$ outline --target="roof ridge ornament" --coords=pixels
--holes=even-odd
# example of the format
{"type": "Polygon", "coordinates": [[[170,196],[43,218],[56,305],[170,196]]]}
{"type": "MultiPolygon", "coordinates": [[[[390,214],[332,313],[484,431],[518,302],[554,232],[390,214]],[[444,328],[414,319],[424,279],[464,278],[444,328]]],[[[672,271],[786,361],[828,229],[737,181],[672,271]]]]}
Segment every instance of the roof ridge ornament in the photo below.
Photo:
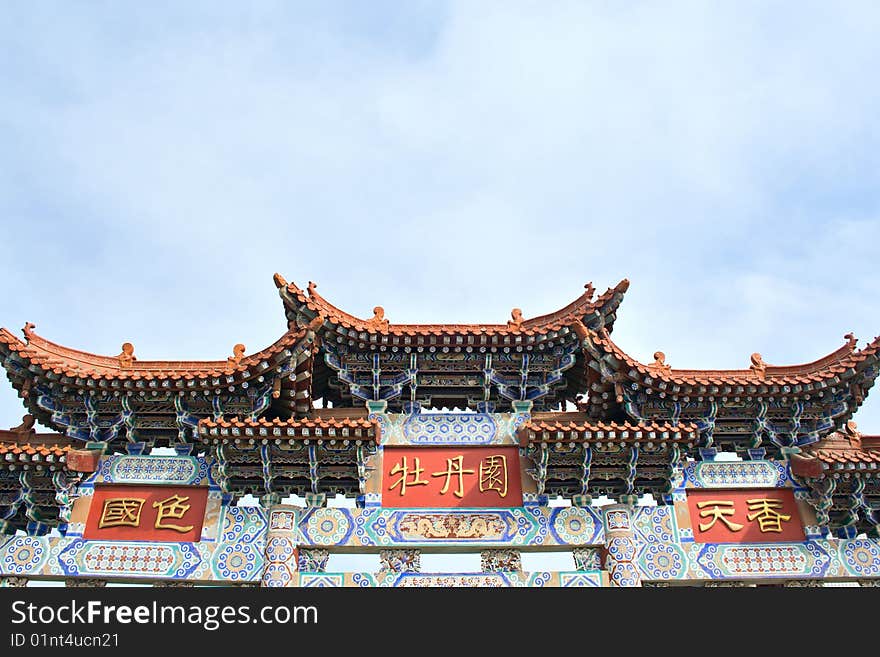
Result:
{"type": "Polygon", "coordinates": [[[843,434],[848,438],[851,445],[857,448],[861,448],[861,434],[858,430],[858,427],[855,421],[850,420],[845,424],[843,434]]]}
{"type": "Polygon", "coordinates": [[[513,308],[511,312],[511,319],[507,323],[507,327],[510,329],[514,329],[519,330],[523,323],[523,319],[522,310],[519,308],[513,308]]]}
{"type": "Polygon", "coordinates": [[[37,326],[31,322],[26,322],[22,330],[23,333],[26,339],[30,340],[34,335],[33,329],[37,326]]]}
{"type": "Polygon", "coordinates": [[[34,434],[35,430],[34,428],[36,419],[34,415],[30,414],[26,414],[22,417],[22,421],[18,426],[10,428],[10,431],[16,433],[24,435],[27,434],[34,434]]]}
{"type": "Polygon", "coordinates": [[[655,361],[647,366],[649,370],[667,373],[671,371],[671,366],[665,362],[666,355],[661,351],[656,351],[653,356],[655,361]]]}
{"type": "Polygon", "coordinates": [[[856,349],[855,348],[857,343],[857,339],[852,331],[843,336],[847,342],[847,346],[852,350],[856,349]]]}
{"type": "Polygon", "coordinates": [[[137,360],[136,356],[134,354],[134,348],[133,344],[129,342],[124,342],[121,347],[121,352],[117,357],[120,369],[129,369],[132,367],[132,363],[137,360]]]}
{"type": "Polygon", "coordinates": [[[384,308],[381,306],[376,306],[373,310],[374,316],[369,320],[366,323],[368,327],[378,329],[387,329],[389,326],[389,321],[384,316],[384,308]]]}
{"type": "Polygon", "coordinates": [[[595,293],[595,289],[592,282],[589,282],[584,285],[586,298],[587,300],[592,302],[595,293]]]}
{"type": "Polygon", "coordinates": [[[751,362],[750,369],[754,372],[759,376],[763,378],[765,376],[766,372],[767,363],[764,362],[761,354],[755,351],[750,358],[751,362]]]}
{"type": "Polygon", "coordinates": [[[314,281],[309,281],[307,286],[307,290],[309,297],[313,298],[320,295],[316,292],[317,285],[314,281]]]}
{"type": "Polygon", "coordinates": [[[244,356],[246,349],[244,344],[239,343],[234,345],[233,350],[233,356],[227,358],[227,366],[232,367],[237,366],[241,361],[244,356]]]}
{"type": "Polygon", "coordinates": [[[273,280],[277,288],[279,289],[287,287],[288,283],[284,277],[280,273],[276,272],[273,276],[273,280]]]}

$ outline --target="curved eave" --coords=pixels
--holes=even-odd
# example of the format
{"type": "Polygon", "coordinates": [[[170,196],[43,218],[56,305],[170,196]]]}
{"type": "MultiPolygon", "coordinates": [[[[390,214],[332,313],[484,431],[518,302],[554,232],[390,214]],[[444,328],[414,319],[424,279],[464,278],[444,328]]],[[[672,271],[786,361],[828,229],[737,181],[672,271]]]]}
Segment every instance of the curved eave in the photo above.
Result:
{"type": "MultiPolygon", "coordinates": [[[[855,340],[851,339],[843,346],[830,354],[810,363],[788,366],[770,366],[738,370],[687,370],[673,369],[658,363],[644,364],[628,355],[613,342],[610,337],[591,332],[590,339],[597,348],[617,361],[616,370],[630,379],[656,388],[662,382],[667,391],[673,387],[686,388],[698,386],[795,386],[824,387],[851,378],[868,367],[877,363],[880,350],[880,337],[876,338],[862,350],[855,350],[855,340]]],[[[876,370],[869,378],[868,387],[872,384],[878,373],[876,370]]]]}
{"type": "Polygon", "coordinates": [[[307,292],[276,274],[275,282],[286,308],[289,321],[304,325],[320,316],[325,330],[338,333],[350,339],[374,342],[379,337],[393,341],[418,340],[435,340],[439,338],[469,337],[458,344],[484,344],[486,339],[505,344],[521,344],[523,339],[531,342],[555,338],[559,333],[568,334],[577,322],[596,327],[602,326],[611,331],[617,310],[629,285],[626,279],[593,300],[593,286],[588,283],[586,292],[565,307],[552,313],[505,324],[393,324],[377,316],[372,319],[359,318],[338,308],[322,297],[311,282],[307,292]]]}
{"type": "Polygon", "coordinates": [[[93,386],[97,384],[104,386],[115,383],[127,387],[153,381],[170,381],[177,387],[187,387],[227,385],[252,378],[273,369],[290,356],[300,341],[307,337],[307,330],[289,330],[276,342],[257,353],[242,357],[238,362],[220,361],[149,361],[135,360],[128,366],[122,366],[119,358],[92,354],[59,345],[28,331],[25,340],[21,340],[4,327],[0,332],[0,355],[3,365],[11,375],[9,359],[14,353],[33,376],[42,376],[51,380],[70,380],[65,383],[93,386]]]}
{"type": "Polygon", "coordinates": [[[866,474],[872,476],[880,476],[880,436],[872,436],[834,432],[802,453],[791,455],[792,471],[795,475],[809,479],[820,479],[830,475],[849,474],[866,474]]]}

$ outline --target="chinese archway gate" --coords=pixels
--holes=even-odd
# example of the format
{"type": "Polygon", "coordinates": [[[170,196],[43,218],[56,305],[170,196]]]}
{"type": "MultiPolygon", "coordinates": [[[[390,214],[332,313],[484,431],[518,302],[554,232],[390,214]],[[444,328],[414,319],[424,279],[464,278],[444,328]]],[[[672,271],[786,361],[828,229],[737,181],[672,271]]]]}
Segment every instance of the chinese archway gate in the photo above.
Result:
{"type": "Polygon", "coordinates": [[[0,580],[7,587],[42,578],[86,586],[117,582],[283,586],[477,586],[818,585],[829,582],[880,583],[880,436],[862,435],[851,420],[877,377],[879,338],[859,349],[854,336],[824,358],[798,366],[771,366],[755,353],[743,370],[675,370],[658,351],[650,364],[635,360],[610,339],[627,280],[597,296],[592,287],[560,311],[528,319],[516,308],[505,324],[408,325],[391,323],[380,306],[365,320],[333,307],[311,284],[304,290],[275,274],[289,329],[272,345],[252,354],[240,343],[226,359],[204,362],[142,360],[130,342],[115,356],[94,355],[51,343],[26,324],[23,339],[6,329],[0,330],[0,361],[28,412],[21,425],[0,433],[0,580]],[[425,554],[480,552],[480,570],[431,574],[420,567],[425,554]],[[367,572],[337,572],[331,566],[334,553],[379,555],[380,566],[367,572]],[[524,570],[522,556],[567,551],[569,568],[524,570]],[[36,421],[56,433],[36,433],[36,421]]]}

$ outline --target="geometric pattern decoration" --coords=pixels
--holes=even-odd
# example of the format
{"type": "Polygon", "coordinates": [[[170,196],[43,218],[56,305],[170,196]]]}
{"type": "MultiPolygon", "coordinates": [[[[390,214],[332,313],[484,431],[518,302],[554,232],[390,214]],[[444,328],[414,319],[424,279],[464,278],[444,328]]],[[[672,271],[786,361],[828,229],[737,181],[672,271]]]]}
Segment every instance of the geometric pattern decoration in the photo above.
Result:
{"type": "Polygon", "coordinates": [[[634,510],[626,505],[618,504],[604,508],[604,520],[606,533],[605,556],[605,565],[608,570],[611,586],[622,587],[641,587],[641,578],[640,573],[635,563],[637,554],[637,545],[631,522],[631,514],[634,510]]]}
{"type": "Polygon", "coordinates": [[[696,562],[705,574],[714,579],[726,578],[737,579],[752,577],[823,577],[832,559],[820,546],[812,542],[787,544],[704,544],[699,550],[696,556],[696,562]]]}
{"type": "Polygon", "coordinates": [[[583,587],[596,588],[602,586],[602,576],[601,571],[597,571],[591,572],[565,573],[559,573],[559,587],[583,587]]]}
{"type": "Polygon", "coordinates": [[[236,582],[243,582],[258,581],[262,578],[265,546],[265,541],[261,536],[258,540],[248,541],[241,541],[219,544],[212,555],[211,564],[211,569],[215,579],[236,582]]]}
{"type": "Polygon", "coordinates": [[[375,573],[296,573],[298,585],[304,587],[416,587],[420,588],[447,587],[601,587],[606,586],[602,571],[584,572],[536,572],[524,573],[515,571],[494,573],[400,573],[387,571],[375,573]]]}
{"type": "Polygon", "coordinates": [[[636,508],[632,515],[632,525],[638,539],[643,543],[649,544],[656,543],[678,543],[678,528],[673,506],[645,506],[636,508]]]}
{"type": "Polygon", "coordinates": [[[747,488],[792,486],[787,466],[782,462],[754,460],[756,461],[698,461],[689,463],[684,469],[685,488],[747,488]]]}
{"type": "Polygon", "coordinates": [[[106,541],[88,541],[78,538],[73,540],[59,552],[58,561],[64,574],[70,576],[144,576],[182,579],[191,574],[199,564],[202,559],[192,544],[182,543],[173,543],[139,542],[117,543],[106,541]]]}
{"type": "Polygon", "coordinates": [[[457,414],[435,413],[418,413],[408,417],[403,426],[404,436],[409,444],[426,445],[466,444],[479,445],[490,444],[495,436],[497,428],[490,414],[468,413],[457,414]]]}
{"type": "Polygon", "coordinates": [[[876,540],[868,539],[851,539],[840,541],[839,548],[840,559],[847,572],[858,577],[880,577],[880,545],[876,540]]]}
{"type": "Polygon", "coordinates": [[[25,536],[10,537],[0,548],[0,571],[5,575],[26,575],[39,573],[49,554],[47,539],[25,536]]]}
{"type": "Polygon", "coordinates": [[[686,552],[677,544],[650,543],[643,545],[638,557],[637,566],[641,572],[643,580],[666,580],[683,579],[688,573],[686,552]]]}
{"type": "Polygon", "coordinates": [[[379,422],[381,437],[380,441],[383,446],[404,445],[520,445],[516,432],[529,416],[524,413],[468,413],[452,414],[419,412],[414,414],[398,413],[371,413],[369,418],[379,422]]]}
{"type": "MultiPolygon", "coordinates": [[[[292,585],[298,566],[297,541],[297,516],[299,509],[293,506],[281,505],[273,505],[269,511],[268,530],[265,536],[265,563],[262,574],[262,586],[269,587],[284,587],[292,585]]],[[[319,552],[323,552],[326,556],[326,550],[315,550],[317,558],[319,552]]],[[[325,570],[316,564],[315,570],[325,570]]]]}
{"type": "Polygon", "coordinates": [[[183,456],[147,456],[121,455],[102,459],[99,469],[91,483],[162,484],[197,485],[208,483],[210,469],[205,457],[183,456]]]}
{"type": "Polygon", "coordinates": [[[506,509],[388,509],[308,508],[303,511],[299,523],[299,546],[387,547],[453,545],[491,546],[501,544],[512,546],[578,546],[601,545],[604,539],[603,523],[598,513],[594,508],[546,507],[515,508],[506,509]]]}
{"type": "Polygon", "coordinates": [[[238,507],[222,506],[220,512],[221,542],[173,543],[130,541],[88,541],[78,537],[44,537],[13,536],[0,546],[0,575],[36,575],[60,577],[91,577],[191,581],[260,582],[264,559],[266,523],[265,512],[258,507],[238,507]]]}

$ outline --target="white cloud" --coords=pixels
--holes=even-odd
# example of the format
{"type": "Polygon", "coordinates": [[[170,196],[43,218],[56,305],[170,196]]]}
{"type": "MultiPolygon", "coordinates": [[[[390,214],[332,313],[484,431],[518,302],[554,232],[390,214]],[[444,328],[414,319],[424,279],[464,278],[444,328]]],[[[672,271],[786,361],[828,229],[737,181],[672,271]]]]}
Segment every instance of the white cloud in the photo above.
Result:
{"type": "MultiPolygon", "coordinates": [[[[187,10],[166,20],[146,10],[120,9],[111,17],[30,16],[0,29],[13,56],[0,70],[6,105],[0,109],[0,135],[10,147],[0,158],[0,201],[7,251],[1,321],[12,328],[33,320],[48,338],[109,354],[131,339],[140,358],[223,358],[238,340],[255,350],[272,342],[284,328],[283,313],[270,279],[275,270],[303,285],[311,278],[331,301],[362,316],[381,303],[392,321],[505,321],[514,305],[531,315],[552,311],[574,298],[589,279],[602,289],[626,276],[633,281],[614,333],[620,345],[642,359],[663,348],[674,367],[745,367],[753,350],[772,363],[807,362],[836,348],[850,329],[863,339],[880,333],[877,254],[880,93],[872,78],[880,63],[880,13],[873,4],[798,4],[798,12],[757,3],[709,11],[704,5],[453,3],[421,6],[397,21],[287,12],[283,4],[263,12],[232,9],[209,20],[187,10]]],[[[876,391],[857,418],[864,430],[880,430],[876,391]]],[[[20,405],[8,389],[0,394],[0,409],[10,425],[17,423],[20,405]]]]}

